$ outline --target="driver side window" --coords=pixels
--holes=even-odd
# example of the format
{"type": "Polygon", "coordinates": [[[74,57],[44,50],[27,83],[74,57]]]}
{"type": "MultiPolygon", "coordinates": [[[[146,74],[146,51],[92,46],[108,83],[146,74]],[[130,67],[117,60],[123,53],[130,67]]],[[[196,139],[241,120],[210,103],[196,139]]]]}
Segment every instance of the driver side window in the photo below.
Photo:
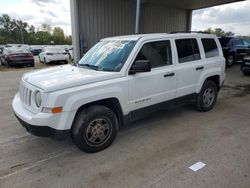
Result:
{"type": "Polygon", "coordinates": [[[167,65],[172,65],[172,55],[170,41],[159,41],[155,42],[150,42],[143,45],[135,60],[135,61],[142,60],[150,60],[151,62],[151,67],[154,68],[167,65]]]}

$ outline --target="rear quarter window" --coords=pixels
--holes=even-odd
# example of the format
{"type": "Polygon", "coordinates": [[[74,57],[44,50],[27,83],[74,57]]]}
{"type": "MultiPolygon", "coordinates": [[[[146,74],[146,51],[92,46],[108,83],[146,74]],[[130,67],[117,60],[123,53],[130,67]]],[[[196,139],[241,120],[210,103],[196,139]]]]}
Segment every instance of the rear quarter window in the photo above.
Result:
{"type": "Polygon", "coordinates": [[[215,57],[219,56],[219,50],[217,45],[214,39],[210,38],[204,38],[202,39],[201,39],[204,49],[206,59],[207,58],[215,57]]]}

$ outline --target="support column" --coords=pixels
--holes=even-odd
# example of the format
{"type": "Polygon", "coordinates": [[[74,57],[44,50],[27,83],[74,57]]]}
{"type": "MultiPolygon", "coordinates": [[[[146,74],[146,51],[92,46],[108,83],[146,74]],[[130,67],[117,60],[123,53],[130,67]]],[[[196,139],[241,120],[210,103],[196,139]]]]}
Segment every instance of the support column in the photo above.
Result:
{"type": "Polygon", "coordinates": [[[71,17],[71,21],[72,37],[73,52],[74,56],[74,61],[75,63],[79,61],[80,59],[80,45],[79,28],[78,12],[78,8],[77,4],[78,4],[77,0],[70,0],[71,17]]]}
{"type": "Polygon", "coordinates": [[[135,34],[139,34],[140,30],[140,14],[141,4],[141,0],[137,0],[136,9],[136,19],[135,30],[135,34]]]}
{"type": "Polygon", "coordinates": [[[187,23],[186,27],[186,31],[191,31],[192,25],[192,10],[187,10],[187,21],[186,25],[187,23]]]}

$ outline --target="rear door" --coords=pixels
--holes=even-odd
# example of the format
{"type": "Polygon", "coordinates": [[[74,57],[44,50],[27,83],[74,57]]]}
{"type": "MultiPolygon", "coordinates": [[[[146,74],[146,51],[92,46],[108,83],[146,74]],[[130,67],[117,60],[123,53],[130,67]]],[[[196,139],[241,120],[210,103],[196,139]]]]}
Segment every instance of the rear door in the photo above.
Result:
{"type": "Polygon", "coordinates": [[[177,82],[177,86],[176,97],[180,97],[195,93],[201,75],[205,68],[202,62],[201,58],[201,54],[199,48],[198,42],[196,38],[183,38],[179,39],[175,39],[176,53],[177,59],[176,57],[177,64],[176,68],[177,82]]]}

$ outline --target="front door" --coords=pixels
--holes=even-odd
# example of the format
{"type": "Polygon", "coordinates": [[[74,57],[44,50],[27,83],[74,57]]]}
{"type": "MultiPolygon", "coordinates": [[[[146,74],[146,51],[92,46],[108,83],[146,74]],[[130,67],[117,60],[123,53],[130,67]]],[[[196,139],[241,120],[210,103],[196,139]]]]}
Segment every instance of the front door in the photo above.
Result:
{"type": "Polygon", "coordinates": [[[135,61],[140,60],[151,60],[151,68],[152,66],[151,72],[137,73],[129,76],[129,105],[130,111],[146,107],[169,100],[175,98],[176,84],[175,65],[173,65],[172,58],[171,42],[167,40],[162,41],[144,43],[135,60],[135,61]]]}

